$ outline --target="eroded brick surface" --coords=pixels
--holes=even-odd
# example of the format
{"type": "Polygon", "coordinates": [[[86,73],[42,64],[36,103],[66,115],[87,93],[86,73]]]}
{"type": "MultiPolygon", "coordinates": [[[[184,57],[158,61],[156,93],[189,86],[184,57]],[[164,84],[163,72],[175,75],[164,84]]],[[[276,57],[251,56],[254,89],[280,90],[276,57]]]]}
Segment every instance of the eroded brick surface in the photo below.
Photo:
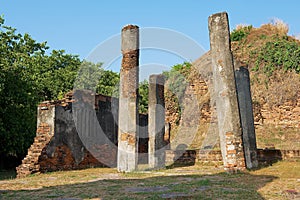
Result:
{"type": "Polygon", "coordinates": [[[113,98],[100,95],[95,95],[84,90],[80,95],[76,94],[77,99],[73,97],[73,93],[68,93],[65,99],[59,101],[45,102],[41,103],[38,107],[38,126],[34,142],[28,150],[28,154],[17,168],[18,177],[23,177],[34,173],[61,170],[81,169],[91,167],[116,166],[117,156],[117,121],[114,116],[113,110],[118,110],[118,104],[112,109],[112,105],[113,98]],[[95,143],[87,149],[78,132],[80,128],[92,128],[98,124],[98,123],[106,135],[106,140],[95,143]],[[87,114],[97,117],[92,121],[96,124],[87,124],[84,120],[76,129],[73,116],[72,104],[76,104],[76,100],[79,105],[77,105],[77,111],[82,108],[83,111],[78,114],[85,114],[84,117],[88,117],[87,114]]]}

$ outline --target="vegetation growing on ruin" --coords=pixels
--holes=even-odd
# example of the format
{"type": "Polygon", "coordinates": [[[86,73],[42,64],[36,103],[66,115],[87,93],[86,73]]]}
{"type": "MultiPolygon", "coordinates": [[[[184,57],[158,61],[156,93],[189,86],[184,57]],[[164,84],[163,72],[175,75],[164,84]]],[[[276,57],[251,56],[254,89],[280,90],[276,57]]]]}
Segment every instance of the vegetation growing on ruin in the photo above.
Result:
{"type": "Polygon", "coordinates": [[[239,26],[231,32],[231,33],[230,37],[231,41],[240,41],[249,35],[250,32],[253,27],[252,26],[252,25],[248,26],[239,26]]]}
{"type": "Polygon", "coordinates": [[[187,62],[185,62],[181,64],[177,64],[171,67],[172,68],[168,71],[164,71],[163,74],[165,77],[166,82],[165,87],[165,106],[168,113],[173,115],[171,123],[179,124],[181,118],[182,108],[182,103],[184,95],[188,85],[188,76],[190,72],[191,68],[191,63],[187,62]]]}
{"type": "MultiPolygon", "coordinates": [[[[4,25],[4,19],[0,17],[0,117],[0,158],[9,156],[21,158],[25,155],[35,135],[36,123],[36,107],[41,101],[61,99],[67,92],[73,89],[78,72],[88,71],[87,75],[78,80],[76,87],[84,89],[92,89],[100,94],[118,97],[119,73],[101,69],[102,63],[95,64],[80,60],[78,56],[67,54],[62,50],[54,50],[50,52],[46,42],[37,42],[28,34],[19,34],[15,28],[4,25]]],[[[280,20],[275,20],[271,23],[263,25],[258,29],[251,26],[239,26],[231,32],[232,48],[234,57],[248,67],[250,72],[253,102],[258,105],[266,104],[270,107],[279,105],[286,101],[296,105],[300,95],[300,41],[288,34],[288,26],[280,20]]],[[[174,123],[179,125],[181,117],[182,107],[181,103],[185,93],[186,87],[193,77],[190,76],[191,68],[191,63],[186,62],[172,66],[171,71],[163,72],[166,78],[165,94],[166,102],[166,108],[169,112],[174,114],[174,123]]],[[[139,112],[147,114],[148,104],[148,83],[145,81],[139,84],[139,112]]]]}
{"type": "Polygon", "coordinates": [[[163,74],[165,76],[166,80],[166,88],[174,94],[175,94],[177,98],[181,101],[184,95],[188,82],[187,78],[191,68],[191,63],[187,62],[182,63],[184,64],[177,64],[173,66],[172,67],[170,71],[164,71],[163,74]]]}
{"type": "Polygon", "coordinates": [[[261,67],[262,71],[270,76],[274,71],[278,69],[282,69],[285,71],[294,71],[298,73],[300,72],[300,45],[299,41],[292,39],[287,36],[281,36],[275,35],[272,40],[265,43],[258,52],[258,55],[255,67],[252,69],[258,71],[261,67]]]}
{"type": "MultiPolygon", "coordinates": [[[[261,105],[266,104],[270,107],[279,105],[290,100],[292,104],[297,102],[300,92],[300,78],[299,74],[300,66],[300,41],[293,37],[288,35],[289,28],[287,24],[277,18],[270,23],[265,24],[258,28],[252,27],[247,35],[238,41],[232,41],[232,49],[234,57],[242,62],[250,71],[251,85],[253,101],[261,105]]],[[[237,28],[236,30],[243,30],[243,28],[237,28]]],[[[233,34],[237,31],[233,31],[232,34],[233,34]]]]}
{"type": "Polygon", "coordinates": [[[300,41],[293,37],[288,35],[289,26],[279,19],[276,19],[271,23],[263,25],[259,28],[254,28],[251,26],[239,26],[231,32],[232,49],[235,57],[247,64],[255,71],[259,70],[271,76],[274,71],[281,69],[288,71],[300,72],[300,41]]]}
{"type": "MultiPolygon", "coordinates": [[[[255,106],[271,110],[285,103],[296,106],[300,95],[300,77],[299,73],[300,65],[300,41],[293,37],[288,35],[288,25],[280,20],[274,20],[272,23],[266,24],[258,28],[251,26],[239,26],[233,30],[231,34],[233,55],[236,60],[240,60],[242,65],[248,67],[250,73],[252,98],[255,106]]],[[[293,137],[282,136],[282,130],[278,128],[263,127],[269,132],[266,134],[265,129],[257,129],[257,139],[259,147],[264,148],[266,144],[273,144],[277,148],[288,149],[292,148],[297,149],[299,145],[295,139],[300,139],[297,128],[286,129],[293,137]]],[[[168,113],[172,113],[171,119],[179,122],[183,106],[178,102],[176,102],[176,96],[170,92],[166,94],[166,108],[168,113]]],[[[198,148],[202,145],[203,135],[208,130],[198,131],[197,140],[190,148],[198,148]]],[[[191,70],[184,71],[185,68],[177,65],[175,74],[188,74],[191,70]]],[[[199,80],[200,76],[190,72],[189,81],[199,80]]],[[[174,85],[182,83],[182,80],[176,78],[174,85]]],[[[209,100],[206,101],[209,105],[209,100]]]]}

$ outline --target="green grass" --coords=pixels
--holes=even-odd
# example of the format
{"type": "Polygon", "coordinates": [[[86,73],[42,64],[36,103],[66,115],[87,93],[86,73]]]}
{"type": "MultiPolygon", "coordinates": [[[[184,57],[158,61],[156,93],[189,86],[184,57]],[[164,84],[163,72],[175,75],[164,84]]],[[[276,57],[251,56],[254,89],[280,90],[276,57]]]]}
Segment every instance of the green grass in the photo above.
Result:
{"type": "Polygon", "coordinates": [[[292,197],[284,191],[291,190],[295,190],[300,188],[300,181],[296,178],[300,176],[300,162],[278,162],[272,166],[254,171],[246,171],[242,173],[234,174],[228,174],[223,171],[222,167],[196,165],[187,167],[182,167],[149,172],[121,173],[117,173],[115,169],[98,168],[82,170],[41,174],[20,179],[8,179],[0,181],[0,199],[36,199],[60,199],[67,198],[90,199],[160,199],[164,198],[185,199],[288,199],[292,197]]]}

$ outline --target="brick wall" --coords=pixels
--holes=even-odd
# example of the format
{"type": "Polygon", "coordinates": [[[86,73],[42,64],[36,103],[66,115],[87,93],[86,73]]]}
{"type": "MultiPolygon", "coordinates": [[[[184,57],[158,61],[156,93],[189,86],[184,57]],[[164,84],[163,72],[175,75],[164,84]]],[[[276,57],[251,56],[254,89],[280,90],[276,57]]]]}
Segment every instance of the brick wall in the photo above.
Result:
{"type": "Polygon", "coordinates": [[[270,124],[275,126],[288,127],[294,127],[299,128],[300,126],[300,97],[297,102],[298,103],[293,103],[289,101],[285,102],[281,105],[277,106],[275,106],[271,108],[265,104],[261,106],[255,105],[254,108],[254,112],[255,116],[254,117],[256,125],[270,124]]]}
{"type": "MultiPolygon", "coordinates": [[[[300,128],[300,97],[295,104],[290,101],[284,102],[282,105],[274,106],[271,108],[266,104],[261,105],[253,103],[253,110],[255,125],[273,125],[277,127],[285,127],[300,128]]],[[[212,112],[214,111],[210,106],[210,99],[209,88],[207,85],[207,80],[206,80],[198,74],[193,74],[193,78],[190,82],[190,84],[186,91],[186,94],[184,98],[183,102],[189,102],[191,99],[191,95],[193,95],[197,98],[200,110],[200,114],[201,118],[199,123],[209,123],[216,120],[214,115],[212,119],[212,112]]],[[[185,113],[183,109],[182,117],[180,123],[182,125],[188,124],[199,118],[192,115],[188,115],[190,112],[185,113]],[[187,116],[183,116],[186,114],[187,116]]],[[[166,113],[166,121],[171,123],[172,127],[176,125],[174,122],[178,115],[178,114],[171,112],[174,110],[168,110],[167,106],[166,113]]],[[[185,103],[188,105],[190,103],[185,103]]]]}
{"type": "Polygon", "coordinates": [[[112,98],[100,95],[94,95],[86,91],[81,93],[70,93],[62,100],[58,101],[44,102],[38,106],[38,120],[36,136],[34,142],[28,150],[28,154],[17,168],[17,177],[23,177],[33,173],[62,170],[80,169],[90,167],[116,166],[117,154],[117,122],[113,115],[118,112],[118,101],[113,101],[112,98]],[[88,134],[94,133],[98,130],[88,130],[93,128],[96,123],[100,124],[100,127],[105,136],[105,140],[101,139],[93,143],[84,140],[94,137],[88,134]],[[74,116],[77,117],[77,123],[82,124],[82,127],[75,123],[74,116]],[[114,108],[112,108],[112,102],[115,103],[114,108]],[[77,113],[80,117],[76,116],[75,109],[77,113]],[[85,121],[78,121],[79,120],[87,120],[85,121]]]}
{"type": "MultiPolygon", "coordinates": [[[[103,166],[115,167],[117,163],[118,105],[118,99],[100,95],[95,95],[88,91],[78,91],[74,93],[68,93],[63,100],[47,102],[41,103],[38,107],[38,126],[35,139],[21,165],[17,167],[17,177],[23,177],[35,173],[62,170],[67,170],[82,169],[92,167],[105,167],[103,166]]],[[[141,153],[140,162],[143,163],[147,162],[148,156],[145,156],[148,150],[147,146],[148,138],[148,132],[147,127],[148,119],[148,115],[140,115],[140,125],[141,138],[139,142],[139,152],[141,153]]]]}
{"type": "Polygon", "coordinates": [[[40,157],[42,151],[47,145],[52,137],[51,133],[50,135],[50,129],[51,131],[49,124],[43,123],[42,123],[38,126],[36,134],[37,132],[37,134],[35,138],[34,137],[34,142],[30,147],[28,150],[28,153],[26,157],[22,160],[22,164],[16,168],[17,173],[17,177],[24,177],[32,173],[36,173],[40,171],[39,157],[40,157]]]}

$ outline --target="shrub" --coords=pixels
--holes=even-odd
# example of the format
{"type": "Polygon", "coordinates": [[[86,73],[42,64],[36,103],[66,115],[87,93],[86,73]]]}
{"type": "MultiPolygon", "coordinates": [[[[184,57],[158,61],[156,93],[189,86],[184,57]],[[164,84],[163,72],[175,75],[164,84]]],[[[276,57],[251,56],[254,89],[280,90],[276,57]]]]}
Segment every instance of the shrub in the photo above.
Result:
{"type": "Polygon", "coordinates": [[[292,40],[285,36],[280,37],[278,36],[274,36],[274,40],[268,42],[262,47],[258,53],[258,55],[256,63],[254,70],[259,70],[260,66],[261,66],[263,70],[266,74],[271,75],[277,69],[282,69],[286,71],[293,70],[295,70],[298,74],[300,71],[300,44],[298,43],[294,40],[292,40]]]}
{"type": "Polygon", "coordinates": [[[248,36],[252,28],[252,25],[248,25],[250,26],[245,26],[239,27],[235,29],[231,32],[230,37],[231,41],[240,41],[244,38],[248,36]]]}

